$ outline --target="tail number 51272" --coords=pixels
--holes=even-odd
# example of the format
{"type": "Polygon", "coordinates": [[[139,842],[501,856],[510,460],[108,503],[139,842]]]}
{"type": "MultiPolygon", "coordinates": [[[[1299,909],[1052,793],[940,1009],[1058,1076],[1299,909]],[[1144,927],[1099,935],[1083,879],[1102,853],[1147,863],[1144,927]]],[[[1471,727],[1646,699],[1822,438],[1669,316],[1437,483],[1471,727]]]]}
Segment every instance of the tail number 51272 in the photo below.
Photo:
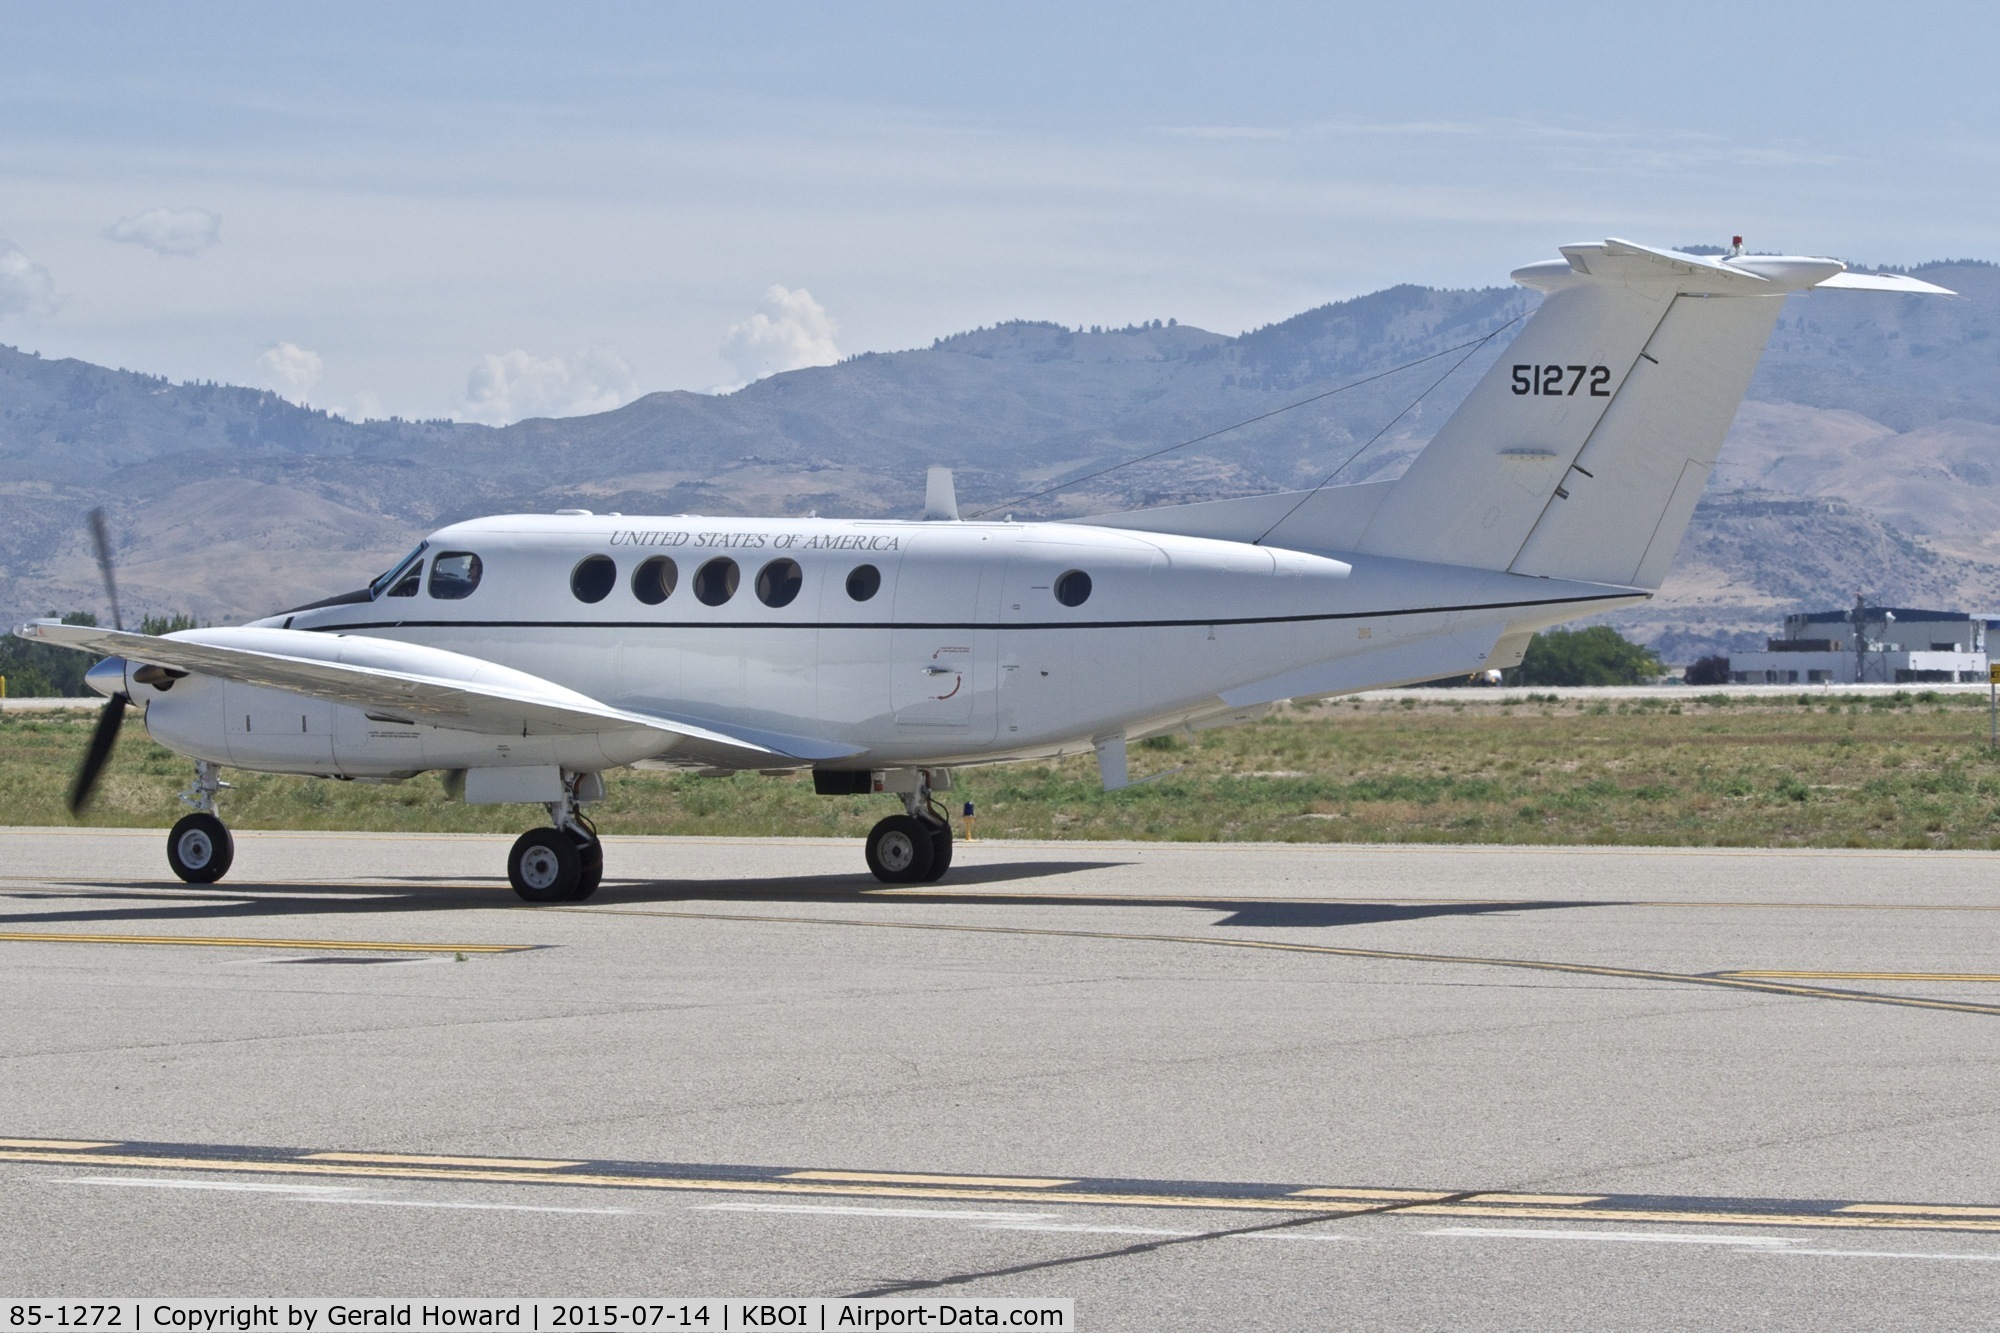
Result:
{"type": "Polygon", "coordinates": [[[1611,373],[1608,367],[1601,365],[1539,365],[1517,364],[1512,367],[1512,392],[1518,396],[1567,396],[1576,394],[1587,384],[1588,396],[1611,397],[1609,386],[1611,373]]]}

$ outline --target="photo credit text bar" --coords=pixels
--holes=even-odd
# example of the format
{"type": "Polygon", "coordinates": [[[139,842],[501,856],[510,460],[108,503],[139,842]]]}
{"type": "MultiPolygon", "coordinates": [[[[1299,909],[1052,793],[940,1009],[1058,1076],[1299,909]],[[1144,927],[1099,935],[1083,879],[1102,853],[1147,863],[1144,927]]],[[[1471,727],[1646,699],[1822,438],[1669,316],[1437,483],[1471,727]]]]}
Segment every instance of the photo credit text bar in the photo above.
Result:
{"type": "Polygon", "coordinates": [[[752,1299],[730,1298],[507,1300],[424,1298],[374,1299],[0,1299],[0,1333],[325,1333],[329,1330],[519,1330],[523,1333],[625,1333],[632,1330],[694,1330],[705,1333],[774,1329],[829,1331],[865,1330],[1012,1329],[1069,1330],[1075,1328],[1073,1298],[1025,1300],[935,1297],[914,1299],[752,1299]]]}

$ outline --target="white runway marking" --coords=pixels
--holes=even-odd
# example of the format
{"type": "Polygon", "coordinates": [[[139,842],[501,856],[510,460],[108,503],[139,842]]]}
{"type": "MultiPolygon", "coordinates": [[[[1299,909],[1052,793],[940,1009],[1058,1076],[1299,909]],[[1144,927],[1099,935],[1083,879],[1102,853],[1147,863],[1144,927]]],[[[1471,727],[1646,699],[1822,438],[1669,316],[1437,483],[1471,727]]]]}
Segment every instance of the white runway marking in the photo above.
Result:
{"type": "Polygon", "coordinates": [[[439,1201],[328,1197],[303,1200],[308,1202],[351,1205],[488,1211],[629,1216],[638,1214],[641,1210],[618,1208],[592,1208],[484,1203],[465,1201],[439,1201]]]}
{"type": "Polygon", "coordinates": [[[1422,1233],[1427,1236],[1558,1240],[1666,1244],[1699,1244],[1774,1249],[1789,1248],[1794,1242],[1789,1239],[1719,1234],[1665,1234],[1657,1233],[1508,1228],[1455,1227],[1430,1230],[1422,1233]]]}
{"type": "Polygon", "coordinates": [[[1793,1238],[1732,1236],[1723,1234],[1683,1235],[1596,1231],[1562,1231],[1547,1229],[1455,1227],[1424,1231],[1425,1236],[1506,1238],[1663,1244],[1703,1244],[1729,1246],[1773,1255],[1974,1262],[2000,1262],[2000,1253],[1934,1252],[1914,1252],[1855,1249],[1801,1248],[1793,1238]]]}
{"type": "Polygon", "coordinates": [[[1055,1214],[1036,1214],[1009,1212],[958,1211],[862,1207],[856,1206],[723,1203],[697,1206],[694,1211],[719,1211],[813,1215],[910,1218],[991,1222],[1033,1222],[1052,1218],[1055,1214]]]}
{"type": "Polygon", "coordinates": [[[1204,1234],[1198,1231],[1076,1224],[1047,1224],[1011,1222],[986,1224],[977,1229],[986,1230],[1049,1233],[1065,1233],[1181,1237],[1189,1237],[1204,1234]]]}
{"type": "Polygon", "coordinates": [[[1811,1249],[1784,1249],[1771,1252],[1792,1255],[1814,1257],[1854,1257],[1888,1259],[1945,1260],[1957,1261],[2000,1262],[2000,1253],[1908,1252],[1898,1252],[1863,1250],[1811,1249]]]}
{"type": "Polygon", "coordinates": [[[359,1187],[348,1187],[302,1184],[197,1181],[172,1179],[108,1177],[75,1177],[62,1179],[60,1184],[239,1192],[260,1192],[318,1196],[354,1194],[359,1187]]]}

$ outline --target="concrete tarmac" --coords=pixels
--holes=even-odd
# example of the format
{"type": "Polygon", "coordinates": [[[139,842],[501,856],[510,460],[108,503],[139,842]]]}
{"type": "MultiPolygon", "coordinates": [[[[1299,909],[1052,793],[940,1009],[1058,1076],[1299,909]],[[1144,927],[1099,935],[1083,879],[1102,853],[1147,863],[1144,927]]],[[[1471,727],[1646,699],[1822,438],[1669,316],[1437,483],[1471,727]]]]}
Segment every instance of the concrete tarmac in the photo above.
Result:
{"type": "Polygon", "coordinates": [[[0,1272],[13,1295],[1074,1296],[1080,1328],[1967,1327],[2000,1308],[2000,854],[961,842],[949,877],[924,889],[883,889],[847,841],[611,838],[604,889],[586,904],[529,908],[505,887],[505,837],[241,833],[230,879],[198,890],[169,876],[161,831],[0,829],[0,1272]]]}

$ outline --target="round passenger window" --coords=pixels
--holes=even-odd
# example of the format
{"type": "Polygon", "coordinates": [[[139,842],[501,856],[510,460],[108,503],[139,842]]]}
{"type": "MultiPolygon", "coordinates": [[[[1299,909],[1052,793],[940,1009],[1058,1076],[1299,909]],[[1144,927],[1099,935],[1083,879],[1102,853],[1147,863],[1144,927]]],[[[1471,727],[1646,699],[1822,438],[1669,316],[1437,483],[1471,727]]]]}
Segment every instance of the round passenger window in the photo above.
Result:
{"type": "Polygon", "coordinates": [[[1091,595],[1092,583],[1090,576],[1081,570],[1070,570],[1061,575],[1054,583],[1054,593],[1058,601],[1067,607],[1076,607],[1085,603],[1091,595]]]}
{"type": "Polygon", "coordinates": [[[601,601],[608,595],[616,580],[616,565],[610,557],[602,555],[592,555],[579,562],[574,568],[570,581],[573,593],[581,602],[594,603],[601,601]]]}
{"type": "Polygon", "coordinates": [[[728,602],[736,592],[740,582],[740,573],[735,561],[726,557],[719,557],[706,563],[696,573],[693,586],[696,596],[703,603],[710,606],[719,606],[728,602]]]}
{"type": "Polygon", "coordinates": [[[658,605],[671,596],[677,585],[678,572],[675,562],[667,556],[656,556],[643,561],[635,570],[632,579],[632,591],[639,601],[648,605],[658,605]]]}
{"type": "Polygon", "coordinates": [[[771,607],[783,607],[795,600],[802,586],[802,571],[795,561],[781,558],[770,562],[761,569],[756,580],[756,592],[760,601],[771,607]]]}
{"type": "Polygon", "coordinates": [[[853,569],[847,577],[845,585],[849,597],[858,602],[868,601],[879,591],[881,584],[881,575],[878,568],[870,564],[863,564],[853,569]]]}

